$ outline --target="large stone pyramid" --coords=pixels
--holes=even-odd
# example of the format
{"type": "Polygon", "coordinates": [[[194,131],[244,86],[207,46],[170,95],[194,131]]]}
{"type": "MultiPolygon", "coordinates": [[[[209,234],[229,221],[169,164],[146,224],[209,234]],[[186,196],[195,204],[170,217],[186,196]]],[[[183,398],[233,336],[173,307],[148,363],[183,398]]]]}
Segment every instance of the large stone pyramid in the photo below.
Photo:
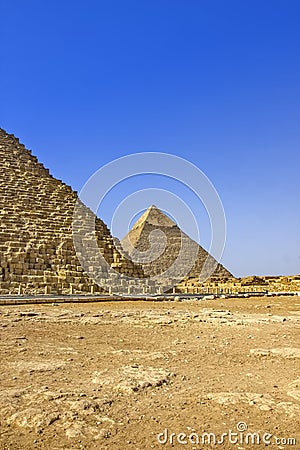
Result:
{"type": "Polygon", "coordinates": [[[211,255],[181,230],[176,223],[155,206],[152,204],[133,226],[129,233],[125,236],[121,242],[123,249],[129,254],[133,261],[137,261],[141,263],[145,274],[152,278],[165,279],[165,284],[175,284],[171,279],[196,278],[200,276],[204,279],[210,276],[221,278],[233,277],[231,273],[214,259],[211,255]]]}
{"type": "MultiPolygon", "coordinates": [[[[72,227],[74,206],[78,200],[77,194],[67,185],[51,176],[48,170],[13,136],[0,129],[0,165],[1,171],[0,186],[1,190],[0,197],[0,294],[33,294],[56,293],[60,294],[98,292],[103,290],[83,270],[75,252],[72,235],[72,227]]],[[[137,277],[143,277],[143,272],[140,266],[134,264],[120,253],[117,243],[111,235],[107,227],[100,219],[96,218],[90,210],[82,205],[83,213],[79,221],[86,216],[95,221],[95,234],[97,243],[109,265],[126,276],[137,277]]],[[[96,268],[98,274],[103,275],[103,289],[106,290],[106,281],[107,265],[96,268]]]]}

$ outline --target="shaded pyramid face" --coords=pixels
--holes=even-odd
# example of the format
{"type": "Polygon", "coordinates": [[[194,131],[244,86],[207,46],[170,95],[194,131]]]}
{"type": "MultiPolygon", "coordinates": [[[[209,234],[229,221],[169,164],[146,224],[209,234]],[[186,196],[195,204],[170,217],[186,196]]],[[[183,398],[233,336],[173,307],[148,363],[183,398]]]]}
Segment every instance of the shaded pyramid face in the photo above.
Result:
{"type": "Polygon", "coordinates": [[[231,273],[220,264],[205,250],[188,236],[178,227],[176,223],[155,206],[151,205],[146,211],[137,221],[129,232],[121,242],[123,248],[129,255],[133,261],[142,265],[144,273],[148,276],[155,279],[165,279],[166,284],[171,284],[174,279],[181,280],[186,277],[199,278],[204,280],[210,276],[220,277],[225,278],[232,277],[231,273]]]}
{"type": "MultiPolygon", "coordinates": [[[[77,194],[68,186],[51,176],[48,170],[13,136],[0,129],[0,168],[1,172],[0,189],[0,294],[28,294],[61,293],[61,294],[95,292],[103,290],[85,274],[79,262],[73,245],[72,227],[74,206],[78,199],[77,194]]],[[[136,277],[143,276],[142,269],[126,259],[119,251],[117,241],[113,239],[106,225],[92,213],[89,209],[82,205],[82,221],[86,218],[95,222],[95,233],[98,246],[109,265],[119,272],[136,277]]],[[[96,269],[105,289],[107,266],[98,264],[95,258],[96,269]]],[[[78,228],[83,224],[78,223],[78,228]]]]}

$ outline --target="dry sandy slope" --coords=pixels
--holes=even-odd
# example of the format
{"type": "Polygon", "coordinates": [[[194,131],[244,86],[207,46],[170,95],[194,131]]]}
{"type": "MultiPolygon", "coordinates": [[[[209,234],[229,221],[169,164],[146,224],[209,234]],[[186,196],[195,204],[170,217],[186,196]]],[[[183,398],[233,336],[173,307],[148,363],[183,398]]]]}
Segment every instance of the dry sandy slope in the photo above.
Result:
{"type": "MultiPolygon", "coordinates": [[[[0,449],[121,449],[182,448],[197,449],[212,448],[207,444],[201,444],[202,433],[214,433],[218,439],[229,430],[236,432],[238,422],[247,423],[247,431],[238,435],[240,440],[248,432],[260,434],[271,433],[270,448],[300,448],[300,297],[283,297],[274,299],[264,298],[207,301],[102,303],[77,305],[0,307],[1,326],[0,449]],[[295,438],[297,445],[280,445],[274,438],[295,438]],[[168,443],[158,444],[157,435],[168,429],[168,443]],[[188,442],[185,446],[177,442],[179,433],[186,433],[188,442]],[[173,432],[177,435],[170,441],[169,434],[173,432]],[[201,443],[196,445],[197,435],[201,443]]],[[[248,443],[229,444],[225,437],[225,442],[211,447],[245,449],[266,447],[262,442],[259,446],[248,443]]]]}

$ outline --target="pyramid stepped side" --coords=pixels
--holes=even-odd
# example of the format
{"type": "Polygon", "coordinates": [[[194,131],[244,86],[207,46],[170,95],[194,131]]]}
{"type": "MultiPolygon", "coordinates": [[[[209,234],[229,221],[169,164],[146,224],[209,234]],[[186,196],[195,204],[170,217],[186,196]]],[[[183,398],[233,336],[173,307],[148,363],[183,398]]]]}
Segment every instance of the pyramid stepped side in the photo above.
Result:
{"type": "MultiPolygon", "coordinates": [[[[0,165],[1,169],[0,190],[0,294],[29,294],[58,293],[62,294],[75,293],[98,292],[102,289],[90,279],[81,267],[74,248],[72,233],[72,225],[74,208],[78,198],[77,194],[68,186],[50,175],[48,170],[13,136],[0,129],[0,165]]],[[[140,266],[134,264],[123,256],[117,247],[106,225],[92,213],[89,209],[82,205],[82,221],[86,218],[95,221],[95,235],[97,243],[108,263],[126,276],[143,277],[144,274],[140,266]]],[[[107,282],[107,267],[104,263],[99,267],[99,259],[95,258],[96,270],[103,281],[104,288],[107,282]]],[[[84,223],[77,225],[84,230],[84,223]]],[[[87,235],[86,240],[91,238],[87,235]]]]}
{"type": "MultiPolygon", "coordinates": [[[[147,252],[150,248],[150,242],[149,238],[151,233],[156,230],[160,230],[164,234],[166,241],[164,250],[158,258],[150,262],[144,262],[140,259],[144,271],[146,275],[151,276],[159,275],[168,270],[168,276],[176,278],[177,268],[170,269],[180,255],[180,273],[184,273],[186,267],[190,266],[191,255],[195,255],[195,262],[185,275],[192,278],[199,277],[206,261],[206,271],[203,275],[207,274],[210,268],[216,264],[215,259],[205,250],[201,246],[180,230],[178,226],[161,211],[152,205],[134,225],[130,231],[121,242],[125,251],[135,260],[140,252],[147,252]]],[[[224,267],[220,264],[218,264],[212,275],[219,278],[231,278],[232,274],[224,267]]]]}

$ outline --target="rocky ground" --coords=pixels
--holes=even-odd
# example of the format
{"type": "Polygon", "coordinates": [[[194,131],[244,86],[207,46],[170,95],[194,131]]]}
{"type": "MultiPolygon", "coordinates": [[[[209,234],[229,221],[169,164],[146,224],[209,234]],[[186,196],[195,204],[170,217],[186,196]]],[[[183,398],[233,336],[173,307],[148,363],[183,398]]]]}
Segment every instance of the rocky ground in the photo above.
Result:
{"type": "Polygon", "coordinates": [[[269,446],[273,448],[300,448],[300,297],[277,297],[204,301],[162,302],[108,302],[89,304],[78,304],[11,306],[0,306],[1,357],[0,378],[0,450],[31,449],[132,449],[187,448],[192,449],[223,448],[249,449],[269,446]]]}

